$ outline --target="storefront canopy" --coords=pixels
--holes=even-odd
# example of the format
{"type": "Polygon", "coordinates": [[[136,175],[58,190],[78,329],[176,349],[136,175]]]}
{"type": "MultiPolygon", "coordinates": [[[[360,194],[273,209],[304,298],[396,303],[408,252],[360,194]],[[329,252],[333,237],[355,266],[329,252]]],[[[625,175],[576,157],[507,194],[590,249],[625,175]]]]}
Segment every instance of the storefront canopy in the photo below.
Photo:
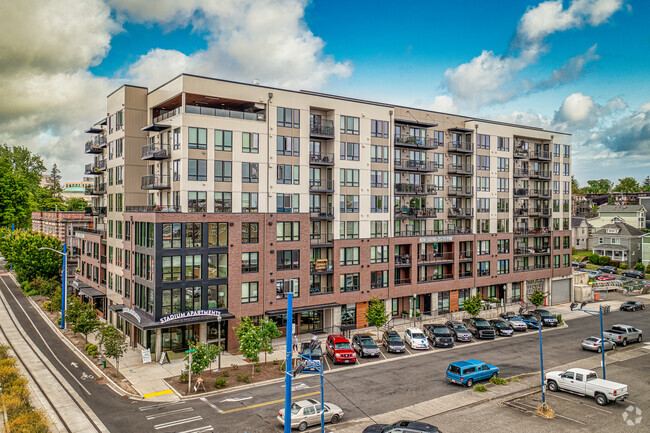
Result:
{"type": "Polygon", "coordinates": [[[106,294],[105,294],[97,289],[92,287],[86,286],[88,287],[83,287],[79,288],[79,294],[82,295],[86,296],[90,298],[97,298],[106,297],[106,294]]]}
{"type": "Polygon", "coordinates": [[[121,303],[116,305],[111,305],[109,309],[116,312],[119,316],[128,322],[143,330],[172,327],[176,326],[191,325],[216,321],[218,316],[213,312],[217,311],[223,320],[235,319],[235,316],[227,311],[227,309],[196,311],[178,313],[163,317],[160,321],[156,322],[151,314],[141,309],[136,307],[132,309],[121,303]]]}

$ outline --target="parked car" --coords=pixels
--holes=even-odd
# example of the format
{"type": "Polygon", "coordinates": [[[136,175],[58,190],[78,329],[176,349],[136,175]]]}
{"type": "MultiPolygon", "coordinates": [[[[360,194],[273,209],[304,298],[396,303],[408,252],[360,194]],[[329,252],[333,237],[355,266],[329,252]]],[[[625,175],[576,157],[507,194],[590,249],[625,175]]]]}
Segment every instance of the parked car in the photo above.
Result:
{"type": "Polygon", "coordinates": [[[477,318],[470,318],[468,319],[463,319],[463,323],[472,334],[475,338],[482,339],[494,339],[496,335],[495,331],[485,319],[477,318]]]}
{"type": "Polygon", "coordinates": [[[382,337],[382,344],[386,349],[387,352],[401,353],[405,353],[405,345],[402,339],[397,332],[393,330],[384,331],[382,337]]]}
{"type": "Polygon", "coordinates": [[[636,270],[628,270],[622,272],[622,275],[630,278],[637,279],[643,279],[646,277],[645,276],[644,272],[636,270]]]}
{"type": "Polygon", "coordinates": [[[518,317],[530,328],[534,329],[538,329],[540,325],[540,324],[536,316],[532,314],[528,313],[524,313],[519,316],[518,317]]]}
{"type": "Polygon", "coordinates": [[[456,341],[464,342],[468,342],[472,340],[472,335],[469,331],[461,321],[447,321],[445,324],[450,331],[452,335],[456,341]]]}
{"type": "Polygon", "coordinates": [[[534,309],[531,313],[541,318],[542,324],[544,326],[558,327],[558,321],[556,317],[551,313],[547,310],[541,309],[534,309]]]}
{"type": "Polygon", "coordinates": [[[352,342],[352,346],[354,350],[358,355],[362,357],[366,356],[379,357],[380,353],[379,348],[372,337],[367,334],[358,334],[353,336],[352,342]]]}
{"type": "Polygon", "coordinates": [[[590,278],[596,278],[599,276],[603,275],[603,273],[601,271],[597,270],[590,270],[587,272],[590,278]]]}
{"type": "Polygon", "coordinates": [[[326,352],[335,364],[339,363],[352,364],[356,363],[356,352],[353,350],[349,341],[341,335],[334,334],[336,335],[329,335],[326,344],[326,352]]]}
{"type": "Polygon", "coordinates": [[[596,269],[606,274],[617,274],[617,268],[613,266],[602,266],[598,268],[596,269]]]}
{"type": "Polygon", "coordinates": [[[602,275],[595,278],[598,281],[613,281],[617,279],[612,275],[602,275]]]}
{"type": "Polygon", "coordinates": [[[510,312],[506,312],[499,314],[499,317],[507,321],[516,316],[518,314],[512,311],[508,311],[510,312]]]}
{"type": "Polygon", "coordinates": [[[495,366],[476,360],[468,360],[464,361],[454,362],[449,365],[446,374],[447,379],[454,383],[471,387],[475,381],[488,379],[492,377],[497,377],[499,372],[499,368],[495,366]]]}
{"type": "MultiPolygon", "coordinates": [[[[322,349],[320,345],[316,348],[315,348],[310,351],[310,342],[303,342],[301,345],[301,354],[311,360],[320,363],[322,362],[322,349]]],[[[317,369],[314,367],[305,367],[304,370],[308,371],[312,371],[317,369]]]]}
{"type": "Polygon", "coordinates": [[[428,340],[423,331],[416,327],[411,327],[406,329],[404,336],[404,341],[413,349],[429,349],[429,345],[428,340]]]}
{"type": "MultiPolygon", "coordinates": [[[[321,403],[313,399],[306,400],[302,400],[292,403],[291,408],[291,429],[296,428],[300,431],[305,431],[309,426],[321,424],[321,403]]],[[[339,407],[331,403],[324,403],[324,418],[325,422],[337,423],[344,414],[343,410],[339,407]]],[[[280,423],[284,426],[284,408],[279,410],[277,418],[280,423]]]]}
{"type": "Polygon", "coordinates": [[[597,337],[592,336],[582,340],[581,345],[582,349],[585,350],[595,351],[601,354],[603,345],[606,350],[612,350],[616,348],[616,344],[613,340],[606,338],[604,340],[604,344],[601,344],[601,339],[597,337]]]}
{"type": "Polygon", "coordinates": [[[642,340],[642,332],[641,330],[628,325],[617,324],[612,326],[609,330],[603,333],[604,338],[609,338],[622,346],[626,346],[628,342],[634,341],[641,342],[642,340]]]}
{"type": "Polygon", "coordinates": [[[512,316],[508,319],[502,319],[506,321],[511,327],[514,331],[523,332],[527,331],[528,327],[528,326],[521,318],[521,317],[514,315],[516,316],[512,316]]]}
{"type": "Polygon", "coordinates": [[[441,433],[437,427],[430,424],[414,421],[409,421],[403,420],[392,424],[377,424],[366,427],[363,431],[363,433],[441,433]]]}
{"type": "Polygon", "coordinates": [[[427,324],[423,325],[424,331],[433,346],[438,347],[453,347],[454,343],[454,339],[449,329],[445,325],[439,324],[427,324]]]}
{"type": "Polygon", "coordinates": [[[503,319],[490,319],[489,323],[495,330],[498,335],[503,336],[513,336],[514,332],[513,328],[503,319]]]}
{"type": "Polygon", "coordinates": [[[547,386],[549,390],[555,392],[559,390],[566,391],[585,396],[590,396],[594,397],[597,403],[602,406],[607,405],[609,401],[623,401],[629,396],[627,388],[627,385],[606,380],[600,379],[594,371],[578,368],[573,368],[566,371],[552,371],[545,374],[547,386]]]}
{"type": "Polygon", "coordinates": [[[577,268],[585,268],[586,266],[586,264],[582,262],[578,261],[573,261],[572,263],[572,267],[577,268]]]}
{"type": "Polygon", "coordinates": [[[644,310],[645,306],[642,302],[638,301],[627,301],[620,306],[620,311],[631,311],[644,310]]]}

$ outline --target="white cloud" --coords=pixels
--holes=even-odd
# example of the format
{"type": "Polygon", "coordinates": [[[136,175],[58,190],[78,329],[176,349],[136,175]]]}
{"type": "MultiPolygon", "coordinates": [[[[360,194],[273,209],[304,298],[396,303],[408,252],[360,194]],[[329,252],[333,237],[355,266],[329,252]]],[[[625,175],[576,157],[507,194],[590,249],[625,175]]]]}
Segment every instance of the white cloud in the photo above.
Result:
{"type": "Polygon", "coordinates": [[[560,121],[579,122],[584,120],[591,115],[594,107],[594,102],[592,98],[581,93],[574,93],[567,97],[563,102],[557,114],[557,119],[560,121]]]}
{"type": "Polygon", "coordinates": [[[429,107],[430,110],[447,113],[457,114],[459,111],[452,97],[448,95],[440,95],[435,97],[433,103],[429,107]]]}

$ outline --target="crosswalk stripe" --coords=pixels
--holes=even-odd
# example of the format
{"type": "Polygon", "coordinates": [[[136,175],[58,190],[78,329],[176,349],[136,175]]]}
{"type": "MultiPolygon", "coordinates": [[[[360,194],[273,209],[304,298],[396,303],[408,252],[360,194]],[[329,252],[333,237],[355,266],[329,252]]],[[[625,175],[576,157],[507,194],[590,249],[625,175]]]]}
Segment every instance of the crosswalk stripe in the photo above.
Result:
{"type": "Polygon", "coordinates": [[[197,416],[195,417],[173,421],[156,425],[153,427],[157,430],[172,427],[179,425],[188,423],[203,420],[202,416],[197,416]]]}
{"type": "Polygon", "coordinates": [[[138,409],[142,412],[143,411],[147,411],[157,409],[174,405],[184,404],[186,402],[184,401],[177,401],[179,402],[164,403],[147,406],[141,407],[138,409]]]}
{"type": "Polygon", "coordinates": [[[170,415],[187,412],[191,412],[195,409],[191,407],[185,407],[187,408],[183,408],[165,412],[149,415],[145,418],[148,420],[152,420],[157,418],[164,417],[170,415]]]}

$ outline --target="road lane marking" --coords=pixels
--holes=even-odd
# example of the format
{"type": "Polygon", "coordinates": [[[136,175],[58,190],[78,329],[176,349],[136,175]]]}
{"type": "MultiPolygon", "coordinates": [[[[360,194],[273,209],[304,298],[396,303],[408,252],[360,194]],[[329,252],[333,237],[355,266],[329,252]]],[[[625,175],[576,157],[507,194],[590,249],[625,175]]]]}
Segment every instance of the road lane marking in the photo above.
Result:
{"type": "Polygon", "coordinates": [[[208,405],[212,408],[220,413],[222,412],[217,406],[207,400],[207,399],[208,398],[202,397],[199,399],[208,405]]]}
{"type": "Polygon", "coordinates": [[[179,425],[193,422],[197,421],[201,421],[203,419],[202,416],[197,416],[195,417],[178,420],[156,425],[154,425],[154,429],[158,430],[176,426],[179,425]]]}
{"type": "Polygon", "coordinates": [[[413,355],[408,349],[408,347],[407,349],[405,344],[405,348],[406,352],[407,352],[411,355],[413,355]]]}
{"type": "Polygon", "coordinates": [[[246,400],[254,398],[252,396],[248,396],[246,397],[240,397],[228,398],[220,401],[223,402],[237,402],[246,400]]]}
{"type": "Polygon", "coordinates": [[[181,413],[190,412],[194,410],[194,408],[192,407],[186,407],[184,408],[178,409],[160,413],[150,415],[146,416],[147,421],[148,420],[152,420],[158,418],[176,414],[181,413]]]}
{"type": "Polygon", "coordinates": [[[554,398],[558,398],[566,401],[573,402],[577,403],[595,410],[601,411],[609,414],[613,414],[613,412],[602,409],[597,407],[593,407],[592,405],[587,404],[580,401],[573,400],[565,397],[557,396],[553,396],[554,398]]]}
{"type": "Polygon", "coordinates": [[[178,401],[176,402],[163,403],[140,407],[139,409],[141,412],[156,409],[158,409],[162,407],[166,407],[174,405],[184,404],[186,402],[184,401],[178,401]]]}
{"type": "Polygon", "coordinates": [[[387,358],[381,350],[380,349],[380,353],[385,360],[387,360],[387,358]]]}
{"type": "MultiPolygon", "coordinates": [[[[227,410],[220,412],[223,414],[231,413],[255,408],[280,403],[286,400],[284,398],[276,400],[260,403],[253,405],[227,410]]],[[[296,396],[292,396],[292,400],[296,399],[310,396],[320,394],[320,391],[316,392],[313,392],[296,396]]]]}
{"type": "Polygon", "coordinates": [[[168,394],[172,394],[174,392],[170,389],[168,389],[166,390],[145,394],[144,393],[143,398],[149,398],[164,395],[168,394]]]}
{"type": "Polygon", "coordinates": [[[214,431],[214,427],[210,426],[203,426],[205,427],[201,427],[183,431],[177,433],[201,433],[210,432],[214,431]]]}
{"type": "Polygon", "coordinates": [[[327,364],[328,370],[330,370],[333,368],[329,365],[329,362],[326,356],[324,356],[323,358],[325,361],[326,366],[327,364]]]}

